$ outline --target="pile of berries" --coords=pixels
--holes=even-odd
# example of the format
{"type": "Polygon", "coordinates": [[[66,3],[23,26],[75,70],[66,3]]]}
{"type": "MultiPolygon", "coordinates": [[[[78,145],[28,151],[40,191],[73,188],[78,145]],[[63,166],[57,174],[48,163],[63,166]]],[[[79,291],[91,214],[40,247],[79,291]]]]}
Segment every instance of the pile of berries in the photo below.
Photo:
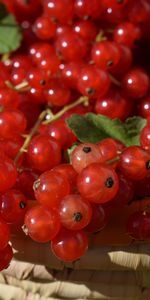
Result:
{"type": "MultiPolygon", "coordinates": [[[[0,270],[8,267],[13,255],[10,241],[12,232],[22,230],[35,241],[42,243],[50,242],[53,253],[60,259],[64,261],[74,261],[80,258],[86,251],[88,247],[88,236],[102,230],[109,222],[113,210],[119,206],[123,208],[135,201],[150,196],[150,79],[149,75],[150,71],[149,55],[150,45],[150,0],[29,0],[0,0],[6,5],[9,12],[14,15],[22,31],[23,38],[20,47],[14,52],[1,55],[0,68],[0,270]],[[138,143],[128,146],[112,136],[104,137],[95,143],[88,141],[81,143],[81,139],[68,124],[67,120],[73,115],[85,115],[90,112],[99,116],[103,115],[113,120],[117,118],[123,122],[128,118],[137,115],[145,122],[138,136],[138,143]]],[[[142,240],[150,238],[150,213],[147,209],[137,211],[129,217],[126,224],[127,232],[133,239],[142,240]]],[[[85,125],[84,131],[86,136],[87,129],[85,125]]],[[[92,134],[94,139],[94,130],[92,134]]]]}

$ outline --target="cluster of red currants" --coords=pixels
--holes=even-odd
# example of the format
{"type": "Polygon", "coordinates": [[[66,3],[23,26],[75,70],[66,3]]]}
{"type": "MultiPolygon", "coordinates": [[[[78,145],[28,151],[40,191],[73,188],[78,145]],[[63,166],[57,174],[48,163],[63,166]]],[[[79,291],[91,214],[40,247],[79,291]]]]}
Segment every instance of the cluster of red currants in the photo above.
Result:
{"type": "MultiPolygon", "coordinates": [[[[88,234],[100,231],[105,227],[109,220],[112,207],[127,205],[139,197],[143,198],[150,195],[150,99],[149,92],[150,82],[149,75],[150,67],[145,47],[150,48],[149,30],[150,22],[150,0],[29,0],[3,0],[10,12],[14,14],[22,29],[23,39],[20,48],[15,52],[3,56],[0,63],[0,270],[7,267],[12,257],[12,249],[8,243],[10,239],[10,231],[17,230],[23,226],[23,230],[35,241],[44,243],[51,241],[52,252],[60,259],[66,261],[74,261],[80,258],[88,248],[88,234]],[[104,115],[112,119],[117,118],[123,121],[128,117],[138,115],[147,118],[147,124],[141,133],[140,139],[141,145],[127,147],[120,142],[112,138],[104,139],[96,144],[86,143],[81,145],[65,121],[74,113],[83,115],[89,112],[104,115]],[[65,151],[75,143],[74,148],[70,155],[70,164],[65,151]]],[[[130,217],[127,223],[127,231],[133,238],[142,240],[150,237],[150,214],[145,211],[139,211],[130,217]]]]}

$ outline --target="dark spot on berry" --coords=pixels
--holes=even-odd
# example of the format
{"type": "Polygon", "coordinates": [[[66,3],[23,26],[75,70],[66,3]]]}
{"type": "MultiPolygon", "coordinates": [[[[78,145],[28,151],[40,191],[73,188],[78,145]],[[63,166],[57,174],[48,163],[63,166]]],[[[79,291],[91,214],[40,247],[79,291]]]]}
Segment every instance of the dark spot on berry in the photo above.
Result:
{"type": "Polygon", "coordinates": [[[42,79],[41,81],[40,79],[40,85],[43,86],[46,84],[46,80],[42,79]]]}
{"type": "Polygon", "coordinates": [[[80,212],[76,212],[75,214],[74,212],[73,218],[75,222],[80,222],[82,218],[82,214],[80,212]]]}
{"type": "Polygon", "coordinates": [[[26,203],[22,201],[19,203],[20,208],[23,209],[26,207],[26,203]]]}
{"type": "Polygon", "coordinates": [[[105,181],[105,185],[107,188],[111,188],[114,184],[114,182],[112,178],[110,177],[106,179],[108,180],[105,181]]]}
{"type": "Polygon", "coordinates": [[[28,4],[30,4],[30,0],[24,0],[24,4],[30,5],[28,4]]]}
{"type": "Polygon", "coordinates": [[[37,190],[40,185],[40,179],[39,179],[35,181],[33,185],[33,190],[37,190]]]}
{"type": "Polygon", "coordinates": [[[107,63],[107,66],[110,67],[113,65],[113,61],[111,60],[110,59],[107,63]]]}
{"type": "Polygon", "coordinates": [[[82,151],[83,149],[83,152],[87,153],[91,152],[91,147],[83,147],[82,151]]]}
{"type": "Polygon", "coordinates": [[[119,4],[123,4],[124,0],[117,0],[118,5],[119,4]]]}
{"type": "Polygon", "coordinates": [[[146,163],[146,169],[150,169],[150,161],[149,159],[146,163]]]}
{"type": "Polygon", "coordinates": [[[90,87],[86,89],[86,93],[89,95],[94,95],[95,93],[95,89],[90,87]]]}

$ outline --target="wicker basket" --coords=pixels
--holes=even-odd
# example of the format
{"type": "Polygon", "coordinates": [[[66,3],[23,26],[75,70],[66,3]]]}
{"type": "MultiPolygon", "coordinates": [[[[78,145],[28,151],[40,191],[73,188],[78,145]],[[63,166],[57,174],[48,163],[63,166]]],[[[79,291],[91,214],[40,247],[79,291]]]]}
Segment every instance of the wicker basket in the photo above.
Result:
{"type": "Polygon", "coordinates": [[[92,237],[90,247],[86,255],[74,263],[65,264],[57,259],[51,252],[49,244],[38,244],[32,241],[21,233],[13,237],[12,243],[15,253],[15,257],[9,268],[0,274],[0,299],[5,300],[25,300],[75,299],[80,300],[86,299],[121,300],[150,300],[150,255],[149,257],[150,248],[149,244],[135,244],[125,233],[125,220],[131,212],[137,210],[137,203],[128,208],[127,206],[122,215],[121,211],[115,211],[111,219],[109,226],[104,230],[98,234],[92,237]]]}

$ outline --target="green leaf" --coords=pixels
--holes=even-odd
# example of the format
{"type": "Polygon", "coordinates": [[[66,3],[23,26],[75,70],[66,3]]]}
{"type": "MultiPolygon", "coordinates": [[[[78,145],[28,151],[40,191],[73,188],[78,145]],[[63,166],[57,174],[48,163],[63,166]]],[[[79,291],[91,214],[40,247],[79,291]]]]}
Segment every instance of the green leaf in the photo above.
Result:
{"type": "Polygon", "coordinates": [[[109,137],[116,139],[120,141],[127,146],[134,145],[138,145],[140,144],[139,140],[139,136],[142,129],[146,124],[146,120],[140,117],[134,117],[127,119],[124,123],[118,119],[113,120],[105,116],[101,115],[96,115],[92,113],[90,113],[84,116],[74,115],[67,121],[67,122],[69,126],[77,137],[80,142],[90,142],[95,143],[109,137]]]}
{"type": "Polygon", "coordinates": [[[69,126],[77,137],[78,137],[79,141],[84,142],[88,142],[95,143],[101,139],[102,139],[102,135],[98,128],[96,128],[96,126],[86,119],[86,117],[75,114],[74,115],[70,117],[67,121],[68,126],[69,126]]]}
{"type": "Polygon", "coordinates": [[[147,123],[146,119],[142,118],[138,116],[134,116],[136,117],[128,118],[126,121],[124,125],[127,135],[127,139],[126,144],[127,146],[134,145],[140,145],[140,134],[141,130],[145,127],[147,123]]]}
{"type": "Polygon", "coordinates": [[[17,23],[14,16],[10,14],[6,14],[6,12],[4,6],[0,4],[0,10],[2,9],[1,13],[0,14],[0,54],[10,53],[11,52],[16,50],[20,46],[22,38],[21,30],[19,25],[17,23]]]}

